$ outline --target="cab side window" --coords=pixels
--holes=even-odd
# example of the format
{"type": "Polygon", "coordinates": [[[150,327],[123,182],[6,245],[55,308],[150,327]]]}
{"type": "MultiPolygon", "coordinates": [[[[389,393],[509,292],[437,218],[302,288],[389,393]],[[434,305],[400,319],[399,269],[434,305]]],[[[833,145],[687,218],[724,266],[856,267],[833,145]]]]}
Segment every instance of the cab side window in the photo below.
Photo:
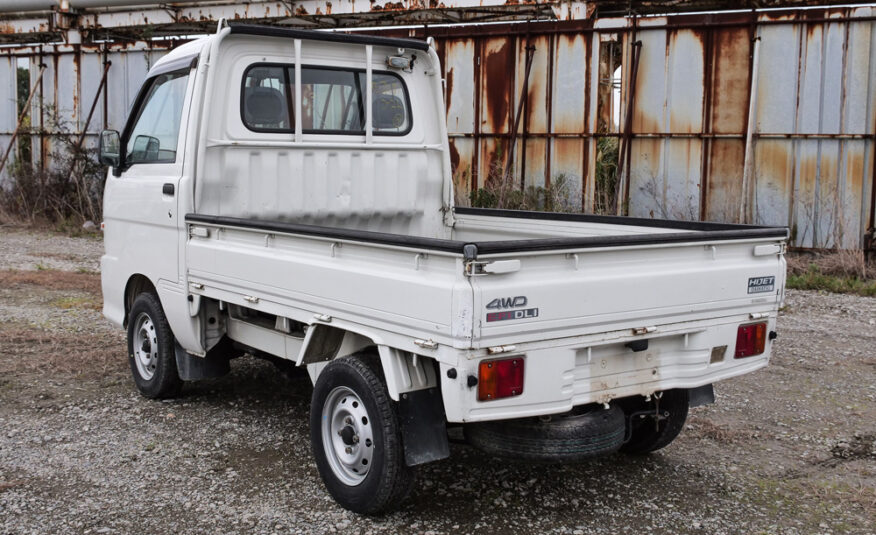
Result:
{"type": "Polygon", "coordinates": [[[288,73],[282,66],[257,66],[247,70],[244,80],[242,95],[242,113],[244,122],[252,131],[288,131],[292,128],[290,98],[288,90],[288,73]]]}
{"type": "Polygon", "coordinates": [[[310,68],[302,67],[302,126],[306,133],[351,133],[361,132],[364,127],[364,110],[362,105],[360,85],[354,72],[342,70],[310,68]]]}
{"type": "Polygon", "coordinates": [[[147,163],[175,163],[178,139],[188,77],[188,71],[158,75],[151,83],[147,94],[142,103],[133,127],[127,139],[125,161],[130,164],[147,163]]]}

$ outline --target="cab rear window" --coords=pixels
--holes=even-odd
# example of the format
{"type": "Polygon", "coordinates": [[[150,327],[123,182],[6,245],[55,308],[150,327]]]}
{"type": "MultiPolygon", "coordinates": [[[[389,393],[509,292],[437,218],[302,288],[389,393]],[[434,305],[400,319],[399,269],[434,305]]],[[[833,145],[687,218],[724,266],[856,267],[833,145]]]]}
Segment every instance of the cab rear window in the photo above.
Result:
{"type": "MultiPolygon", "coordinates": [[[[364,70],[306,66],[301,67],[301,123],[304,134],[339,134],[364,135],[365,123],[366,74],[364,70]]],[[[241,96],[241,117],[248,129],[259,132],[294,132],[295,91],[294,84],[294,66],[256,64],[248,68],[243,76],[241,96]]],[[[372,71],[372,130],[375,135],[405,135],[411,130],[410,99],[402,78],[392,72],[372,71]]]]}

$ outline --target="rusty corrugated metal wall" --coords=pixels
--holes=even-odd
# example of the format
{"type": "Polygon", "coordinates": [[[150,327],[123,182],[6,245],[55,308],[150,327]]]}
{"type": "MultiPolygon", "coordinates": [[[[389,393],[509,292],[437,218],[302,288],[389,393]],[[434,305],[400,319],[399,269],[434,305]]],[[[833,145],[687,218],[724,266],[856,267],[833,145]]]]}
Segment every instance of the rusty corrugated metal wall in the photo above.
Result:
{"type": "MultiPolygon", "coordinates": [[[[37,166],[50,165],[53,153],[61,147],[57,142],[60,137],[78,137],[82,132],[90,109],[94,104],[94,113],[88,126],[84,146],[95,146],[99,132],[105,128],[122,129],[130,105],[133,101],[151,65],[164,54],[175,41],[159,40],[92,45],[78,44],[39,45],[0,49],[0,148],[5,149],[15,128],[17,117],[16,92],[17,67],[23,67],[29,70],[28,86],[36,86],[36,92],[29,111],[30,126],[19,133],[20,139],[30,139],[33,165],[37,166]],[[106,61],[111,62],[105,90],[98,93],[106,61]],[[39,79],[40,64],[46,67],[43,77],[39,79]]],[[[8,167],[0,176],[0,183],[9,175],[8,167]]],[[[13,150],[10,160],[15,161],[18,150],[13,150]]]]}
{"type": "Polygon", "coordinates": [[[527,185],[544,185],[561,174],[573,180],[577,204],[587,213],[595,210],[596,139],[624,136],[622,119],[618,128],[598,128],[597,88],[607,73],[599,73],[600,48],[615,40],[622,51],[621,117],[625,117],[632,76],[631,43],[641,42],[632,111],[629,175],[620,199],[621,211],[633,216],[789,225],[794,246],[821,248],[861,248],[873,216],[874,90],[876,86],[876,37],[873,8],[866,7],[657,17],[489,26],[475,32],[465,28],[429,30],[439,43],[445,69],[447,114],[457,189],[472,192],[505,164],[525,75],[526,45],[536,46],[513,158],[515,173],[527,185]],[[749,194],[743,192],[749,109],[754,94],[749,194]],[[757,82],[752,94],[754,43],[759,41],[757,82]],[[750,216],[739,213],[746,197],[750,206],[750,216]]]}
{"type": "MultiPolygon", "coordinates": [[[[405,34],[434,37],[443,63],[454,177],[463,199],[505,164],[513,140],[514,179],[525,185],[546,185],[562,174],[572,183],[573,205],[588,213],[596,208],[595,176],[598,140],[611,137],[630,144],[629,172],[621,161],[620,174],[625,180],[619,210],[634,216],[731,221],[746,219],[742,202],[747,202],[751,222],[791,226],[794,246],[859,248],[873,223],[874,93],[876,86],[876,10],[865,7],[633,18],[611,18],[404,30],[405,34]],[[616,46],[620,68],[620,123],[606,126],[605,100],[599,94],[606,83],[605,50],[616,46]],[[632,43],[641,43],[638,67],[633,74],[632,43]],[[527,47],[534,47],[528,84],[525,80],[527,47]],[[513,128],[522,94],[527,94],[516,133],[513,128]],[[629,131],[623,127],[630,96],[633,104],[629,131]],[[748,194],[744,190],[746,153],[749,161],[748,194]],[[752,94],[755,114],[751,125],[748,119],[752,94]]],[[[15,124],[15,68],[19,58],[25,58],[35,79],[40,62],[48,67],[32,109],[33,125],[49,128],[48,113],[55,109],[74,135],[80,131],[97,89],[105,60],[112,60],[107,86],[87,131],[92,144],[101,127],[119,128],[149,65],[175,42],[155,40],[93,44],[0,48],[0,146],[5,147],[15,124]]],[[[34,160],[47,162],[59,132],[49,130],[33,138],[34,160]]]]}

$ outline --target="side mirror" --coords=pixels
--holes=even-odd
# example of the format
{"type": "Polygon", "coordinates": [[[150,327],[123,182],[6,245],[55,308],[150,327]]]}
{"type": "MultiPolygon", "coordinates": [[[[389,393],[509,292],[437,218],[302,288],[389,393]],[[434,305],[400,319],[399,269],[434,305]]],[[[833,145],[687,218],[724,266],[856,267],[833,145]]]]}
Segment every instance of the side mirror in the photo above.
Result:
{"type": "Polygon", "coordinates": [[[115,168],[119,167],[121,162],[120,149],[120,135],[118,131],[112,130],[105,130],[101,132],[99,143],[99,162],[103,165],[109,166],[115,168]]]}

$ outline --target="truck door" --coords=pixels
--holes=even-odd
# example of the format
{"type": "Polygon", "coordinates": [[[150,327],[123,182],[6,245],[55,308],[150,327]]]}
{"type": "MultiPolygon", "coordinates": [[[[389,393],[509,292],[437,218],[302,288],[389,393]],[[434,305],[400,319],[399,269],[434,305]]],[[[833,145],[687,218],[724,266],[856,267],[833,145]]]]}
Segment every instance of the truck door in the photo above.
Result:
{"type": "Polygon", "coordinates": [[[111,178],[107,188],[112,188],[111,202],[105,206],[106,240],[113,239],[112,250],[120,251],[120,262],[127,264],[129,273],[142,273],[151,279],[160,290],[161,282],[179,285],[179,232],[184,219],[178,211],[179,182],[182,175],[185,143],[184,120],[187,114],[191,83],[190,68],[154,75],[146,81],[136,100],[121,140],[124,153],[124,164],[120,174],[111,178]]]}

